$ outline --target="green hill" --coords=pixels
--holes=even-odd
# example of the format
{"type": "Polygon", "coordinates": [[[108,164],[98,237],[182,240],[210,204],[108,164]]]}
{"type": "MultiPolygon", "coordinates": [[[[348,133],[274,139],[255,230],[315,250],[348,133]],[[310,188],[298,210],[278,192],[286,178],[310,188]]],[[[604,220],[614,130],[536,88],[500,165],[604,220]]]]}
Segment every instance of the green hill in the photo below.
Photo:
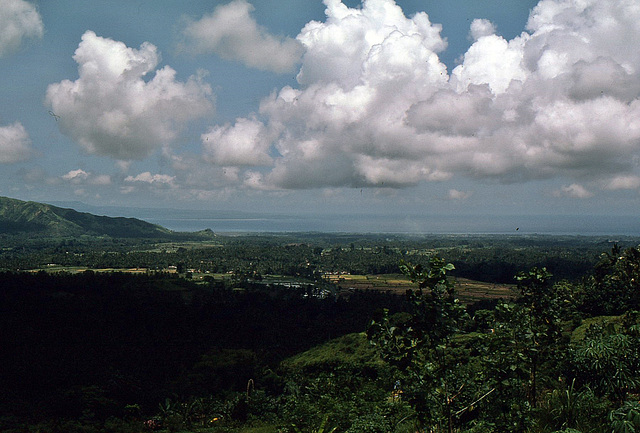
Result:
{"type": "Polygon", "coordinates": [[[199,237],[211,237],[212,231],[206,231],[189,234],[174,232],[163,227],[133,218],[99,216],[74,210],[36,202],[28,202],[0,196],[0,234],[39,237],[69,237],[85,235],[92,236],[108,236],[118,238],[182,238],[186,236],[199,237]]]}
{"type": "Polygon", "coordinates": [[[380,368],[383,364],[383,362],[373,347],[368,341],[365,333],[352,333],[329,341],[283,361],[282,365],[285,369],[290,370],[304,372],[324,370],[328,371],[339,366],[358,369],[368,368],[375,369],[380,368]]]}

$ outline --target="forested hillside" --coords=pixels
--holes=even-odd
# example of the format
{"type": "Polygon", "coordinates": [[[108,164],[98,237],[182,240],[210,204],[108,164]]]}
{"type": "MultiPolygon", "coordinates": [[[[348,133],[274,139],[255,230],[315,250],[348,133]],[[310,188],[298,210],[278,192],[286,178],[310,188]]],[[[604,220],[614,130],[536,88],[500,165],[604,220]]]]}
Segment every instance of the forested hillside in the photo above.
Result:
{"type": "Polygon", "coordinates": [[[568,240],[462,238],[417,240],[350,236],[289,235],[216,239],[217,244],[133,244],[111,242],[109,252],[77,242],[4,249],[0,287],[0,386],[4,391],[0,406],[0,430],[8,432],[330,432],[595,432],[631,432],[640,427],[640,250],[595,239],[574,239],[575,255],[568,240]],[[512,270],[513,296],[470,304],[460,302],[455,288],[459,272],[475,272],[491,279],[486,263],[512,270]],[[383,291],[338,290],[328,274],[392,269],[414,282],[406,294],[398,295],[383,291]],[[568,263],[589,263],[581,277],[557,278],[544,266],[521,267],[558,256],[568,263]],[[37,269],[37,263],[66,258],[75,262],[37,269]],[[32,260],[33,269],[19,272],[8,264],[32,260]],[[86,270],[73,267],[87,264],[118,265],[114,268],[86,270]],[[127,268],[135,263],[149,268],[127,268]]]}
{"type": "Polygon", "coordinates": [[[0,235],[10,236],[52,238],[65,238],[81,236],[107,236],[117,238],[140,238],[167,239],[184,237],[160,226],[133,218],[98,216],[73,210],[35,202],[27,202],[0,196],[0,235]]]}

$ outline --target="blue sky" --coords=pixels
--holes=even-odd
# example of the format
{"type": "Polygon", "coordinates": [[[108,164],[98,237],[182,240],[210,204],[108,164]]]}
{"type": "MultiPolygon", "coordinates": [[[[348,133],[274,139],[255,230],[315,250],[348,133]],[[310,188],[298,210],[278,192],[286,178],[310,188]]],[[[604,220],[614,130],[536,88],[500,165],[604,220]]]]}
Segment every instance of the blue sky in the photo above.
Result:
{"type": "Polygon", "coordinates": [[[34,201],[81,201],[89,204],[298,213],[580,215],[638,213],[640,181],[640,7],[634,0],[452,0],[364,0],[195,1],[0,0],[0,195],[34,201]]]}

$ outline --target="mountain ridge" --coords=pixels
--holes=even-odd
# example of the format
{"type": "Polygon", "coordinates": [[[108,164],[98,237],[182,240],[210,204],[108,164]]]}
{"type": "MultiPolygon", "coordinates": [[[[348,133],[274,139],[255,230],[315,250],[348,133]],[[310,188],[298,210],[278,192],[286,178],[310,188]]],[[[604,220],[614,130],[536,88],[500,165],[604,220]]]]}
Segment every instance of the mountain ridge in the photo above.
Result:
{"type": "Polygon", "coordinates": [[[174,232],[164,227],[135,218],[125,217],[115,217],[95,215],[87,212],[80,212],[70,208],[64,208],[48,204],[30,201],[26,201],[0,196],[0,234],[7,235],[26,235],[38,237],[67,237],[87,235],[92,236],[107,236],[117,238],[164,238],[168,239],[190,237],[210,237],[214,234],[211,230],[189,233],[182,233],[174,232]]]}

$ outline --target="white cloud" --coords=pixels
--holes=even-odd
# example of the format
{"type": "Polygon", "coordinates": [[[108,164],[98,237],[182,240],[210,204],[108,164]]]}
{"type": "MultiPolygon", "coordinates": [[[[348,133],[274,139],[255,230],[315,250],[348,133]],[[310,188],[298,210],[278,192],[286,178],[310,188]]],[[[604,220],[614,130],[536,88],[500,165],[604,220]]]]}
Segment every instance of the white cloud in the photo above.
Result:
{"type": "Polygon", "coordinates": [[[419,13],[410,19],[405,16],[400,7],[390,0],[364,0],[361,9],[350,9],[338,0],[325,0],[327,18],[325,22],[312,21],[305,26],[297,38],[305,47],[302,67],[297,80],[304,85],[335,82],[347,90],[369,78],[383,80],[411,76],[409,66],[420,66],[415,69],[418,78],[426,73],[443,72],[430,70],[432,65],[438,68],[437,59],[432,54],[442,51],[446,48],[446,41],[440,36],[441,26],[430,22],[427,13],[419,13]],[[418,58],[428,65],[420,65],[415,62],[418,58]],[[395,78],[387,74],[398,74],[395,78]],[[428,64],[436,61],[436,65],[428,64]]]}
{"type": "Polygon", "coordinates": [[[32,148],[32,143],[26,130],[22,124],[16,121],[14,124],[2,127],[0,127],[0,163],[13,163],[27,160],[33,156],[34,152],[32,148]]]}
{"type": "Polygon", "coordinates": [[[465,91],[471,84],[480,85],[487,84],[495,94],[505,93],[513,81],[524,81],[527,77],[527,72],[522,64],[524,55],[524,47],[530,37],[526,33],[510,41],[506,41],[503,37],[493,34],[479,38],[469,49],[465,54],[463,63],[455,68],[452,73],[453,79],[459,92],[465,91]]]}
{"type": "MultiPolygon", "coordinates": [[[[238,119],[235,124],[213,127],[209,133],[215,135],[218,147],[203,142],[204,154],[211,163],[251,167],[250,186],[288,189],[356,187],[401,187],[459,177],[496,180],[504,183],[563,177],[574,183],[559,193],[583,198],[592,194],[580,185],[587,182],[615,190],[632,185],[639,174],[640,146],[640,52],[635,47],[640,46],[640,8],[630,0],[543,0],[532,10],[526,31],[509,41],[495,34],[495,27],[486,20],[475,20],[470,29],[475,41],[450,76],[437,55],[447,46],[438,24],[432,24],[424,12],[407,18],[393,0],[365,0],[360,8],[349,8],[337,0],[325,0],[327,20],[307,23],[297,38],[305,48],[296,88],[287,86],[263,99],[257,118],[238,119]]],[[[240,172],[237,180],[247,179],[240,172]]]]}
{"type": "Polygon", "coordinates": [[[210,191],[212,195],[220,197],[220,194],[229,194],[223,191],[237,191],[237,185],[242,185],[242,177],[246,174],[241,170],[246,169],[246,166],[241,167],[229,166],[221,166],[209,163],[197,155],[182,154],[180,155],[172,155],[170,158],[171,169],[175,175],[174,184],[180,188],[180,194],[185,194],[194,197],[201,197],[205,195],[205,191],[210,191]]]}
{"type": "Polygon", "coordinates": [[[114,163],[118,169],[124,173],[128,172],[128,171],[132,164],[132,160],[118,160],[114,163]]]}
{"type": "Polygon", "coordinates": [[[162,174],[152,174],[149,172],[144,172],[134,176],[128,176],[124,179],[126,183],[127,182],[137,182],[158,185],[166,185],[173,186],[175,181],[175,176],[166,175],[162,174]]]}
{"type": "Polygon", "coordinates": [[[448,195],[449,199],[454,200],[465,200],[471,197],[473,194],[472,192],[468,192],[462,191],[455,189],[451,189],[448,191],[448,195]]]}
{"type": "Polygon", "coordinates": [[[94,175],[93,173],[80,169],[70,171],[61,177],[65,180],[70,182],[74,184],[85,184],[87,183],[93,185],[110,185],[112,182],[111,176],[107,175],[94,175]]]}
{"type": "Polygon", "coordinates": [[[72,170],[70,171],[66,174],[61,177],[65,180],[67,180],[76,183],[86,180],[89,176],[91,174],[81,169],[75,169],[77,170],[72,170]]]}
{"type": "Polygon", "coordinates": [[[46,101],[59,118],[58,124],[63,132],[71,137],[88,153],[109,156],[118,160],[143,159],[159,148],[168,146],[187,122],[212,112],[211,88],[193,76],[186,82],[180,82],[175,79],[176,72],[168,66],[154,71],[160,59],[155,46],[146,42],[138,49],[129,48],[124,43],[97,36],[93,31],[86,31],[73,57],[79,66],[79,78],[74,82],[66,80],[48,86],[46,101]],[[151,72],[155,73],[151,79],[145,77],[151,72]]]}
{"type": "MultiPolygon", "coordinates": [[[[400,8],[390,1],[367,1],[361,9],[350,9],[338,2],[327,0],[327,23],[310,22],[297,37],[306,49],[298,79],[302,86],[301,90],[287,87],[265,99],[260,106],[260,114],[269,120],[259,128],[275,149],[268,154],[279,155],[268,160],[264,157],[269,147],[257,138],[251,142],[259,144],[264,165],[273,165],[272,171],[260,178],[252,177],[252,186],[259,180],[267,185],[285,188],[302,188],[377,185],[383,183],[405,185],[437,176],[438,170],[415,165],[408,179],[398,173],[404,160],[412,160],[414,156],[405,154],[414,140],[409,134],[405,149],[395,147],[400,140],[397,134],[403,134],[402,119],[412,103],[430,95],[447,82],[446,67],[439,61],[435,52],[444,49],[446,44],[440,35],[440,27],[430,23],[426,14],[421,13],[410,19],[405,17],[400,8]]],[[[247,122],[246,118],[224,128],[225,134],[240,136],[247,122]]]]}
{"type": "Polygon", "coordinates": [[[470,29],[470,33],[469,35],[472,40],[476,41],[482,37],[492,35],[496,33],[496,28],[494,24],[488,20],[484,19],[474,19],[471,24],[470,29]]]}
{"type": "Polygon", "coordinates": [[[610,190],[632,189],[636,189],[640,188],[640,177],[633,175],[622,175],[614,177],[606,182],[604,188],[610,190]]]}
{"type": "Polygon", "coordinates": [[[254,171],[247,171],[244,179],[243,184],[248,187],[254,189],[268,189],[263,182],[263,177],[261,173],[254,171]]]}
{"type": "Polygon", "coordinates": [[[258,166],[271,164],[272,160],[268,153],[270,146],[269,137],[263,124],[259,121],[246,119],[238,119],[234,126],[228,125],[213,127],[201,137],[205,158],[216,165],[225,166],[258,166]]]}
{"type": "Polygon", "coordinates": [[[33,4],[22,0],[0,0],[0,58],[17,50],[23,43],[25,39],[34,38],[43,38],[44,28],[41,17],[33,4]]]}
{"type": "Polygon", "coordinates": [[[553,195],[557,197],[569,197],[582,199],[591,198],[593,194],[581,185],[575,183],[568,186],[565,186],[560,189],[553,192],[553,195]]]}
{"type": "Polygon", "coordinates": [[[264,28],[258,25],[250,13],[254,10],[252,5],[244,0],[234,0],[228,4],[219,6],[210,14],[203,17],[197,21],[189,22],[183,31],[186,40],[185,44],[188,49],[197,53],[215,53],[226,59],[239,61],[249,67],[281,73],[293,71],[300,60],[303,49],[300,43],[291,38],[272,35],[264,28]]]}

